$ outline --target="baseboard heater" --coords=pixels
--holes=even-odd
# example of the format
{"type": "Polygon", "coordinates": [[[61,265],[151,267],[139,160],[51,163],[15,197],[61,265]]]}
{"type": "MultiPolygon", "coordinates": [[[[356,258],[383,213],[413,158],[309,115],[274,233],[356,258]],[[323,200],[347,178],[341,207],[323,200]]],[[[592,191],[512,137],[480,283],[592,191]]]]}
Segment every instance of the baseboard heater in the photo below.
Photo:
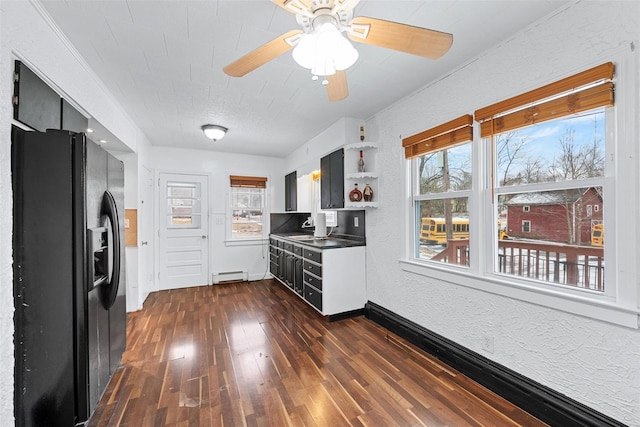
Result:
{"type": "Polygon", "coordinates": [[[226,283],[233,282],[248,281],[248,271],[237,270],[239,271],[230,271],[224,272],[214,273],[212,279],[213,284],[226,283]]]}
{"type": "Polygon", "coordinates": [[[424,350],[472,379],[518,406],[551,426],[572,427],[624,427],[624,424],[578,402],[562,394],[488,359],[389,310],[368,300],[365,306],[366,317],[424,350]]]}

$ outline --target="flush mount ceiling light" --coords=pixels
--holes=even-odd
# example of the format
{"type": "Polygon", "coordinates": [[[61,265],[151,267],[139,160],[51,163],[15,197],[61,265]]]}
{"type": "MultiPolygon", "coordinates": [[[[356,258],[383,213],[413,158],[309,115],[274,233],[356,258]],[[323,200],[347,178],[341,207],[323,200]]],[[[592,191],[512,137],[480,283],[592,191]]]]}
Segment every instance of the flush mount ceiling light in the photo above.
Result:
{"type": "Polygon", "coordinates": [[[228,129],[224,127],[217,125],[208,124],[201,126],[202,130],[207,137],[212,140],[215,141],[219,140],[224,137],[228,129]]]}

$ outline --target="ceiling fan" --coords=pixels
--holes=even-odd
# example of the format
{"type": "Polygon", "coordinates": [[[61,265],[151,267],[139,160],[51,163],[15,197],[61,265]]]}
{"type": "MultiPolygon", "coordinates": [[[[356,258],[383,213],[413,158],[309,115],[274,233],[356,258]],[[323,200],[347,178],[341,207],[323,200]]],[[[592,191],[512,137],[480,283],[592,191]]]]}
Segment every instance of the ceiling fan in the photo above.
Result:
{"type": "Polygon", "coordinates": [[[292,30],[270,41],[223,68],[228,76],[241,77],[292,49],[294,60],[303,67],[311,69],[313,80],[324,77],[323,81],[330,101],[338,101],[348,97],[348,90],[345,69],[352,65],[358,57],[358,53],[341,33],[345,33],[353,41],[391,49],[436,60],[448,51],[453,41],[453,35],[446,33],[400,23],[367,17],[353,17],[353,10],[360,0],[270,0],[275,4],[295,15],[301,30],[292,30]]]}

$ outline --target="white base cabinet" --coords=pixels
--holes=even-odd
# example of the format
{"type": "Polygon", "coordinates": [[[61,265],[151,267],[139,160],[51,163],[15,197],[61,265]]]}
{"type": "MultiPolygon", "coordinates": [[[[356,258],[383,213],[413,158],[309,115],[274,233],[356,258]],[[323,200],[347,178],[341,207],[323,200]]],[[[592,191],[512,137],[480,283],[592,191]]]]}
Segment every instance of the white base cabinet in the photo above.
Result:
{"type": "Polygon", "coordinates": [[[283,274],[276,263],[271,262],[271,272],[273,276],[303,299],[323,315],[331,316],[364,309],[366,297],[365,246],[324,249],[284,241],[272,236],[270,240],[272,259],[277,259],[277,253],[285,248],[290,249],[284,253],[285,260],[288,254],[293,257],[301,252],[301,263],[289,263],[286,269],[288,274],[283,274]],[[302,277],[302,289],[296,279],[302,277]],[[296,278],[287,281],[287,277],[296,278]],[[296,270],[289,271],[291,267],[296,270]]]}

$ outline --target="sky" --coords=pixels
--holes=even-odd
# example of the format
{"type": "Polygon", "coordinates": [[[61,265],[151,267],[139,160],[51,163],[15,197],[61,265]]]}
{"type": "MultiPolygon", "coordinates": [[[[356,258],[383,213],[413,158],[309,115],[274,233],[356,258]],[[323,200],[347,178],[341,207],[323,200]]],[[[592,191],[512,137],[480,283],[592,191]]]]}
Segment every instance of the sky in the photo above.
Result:
{"type": "MultiPolygon", "coordinates": [[[[563,138],[568,130],[573,130],[575,134],[574,145],[578,148],[582,146],[589,146],[594,142],[594,137],[601,142],[602,151],[604,152],[605,130],[604,111],[600,110],[595,112],[593,111],[580,115],[565,117],[557,120],[545,122],[525,128],[518,129],[517,134],[518,138],[527,138],[526,154],[537,158],[541,158],[548,163],[552,163],[554,159],[561,154],[561,150],[560,139],[563,138]]],[[[512,166],[512,172],[515,172],[512,166]]]]}

